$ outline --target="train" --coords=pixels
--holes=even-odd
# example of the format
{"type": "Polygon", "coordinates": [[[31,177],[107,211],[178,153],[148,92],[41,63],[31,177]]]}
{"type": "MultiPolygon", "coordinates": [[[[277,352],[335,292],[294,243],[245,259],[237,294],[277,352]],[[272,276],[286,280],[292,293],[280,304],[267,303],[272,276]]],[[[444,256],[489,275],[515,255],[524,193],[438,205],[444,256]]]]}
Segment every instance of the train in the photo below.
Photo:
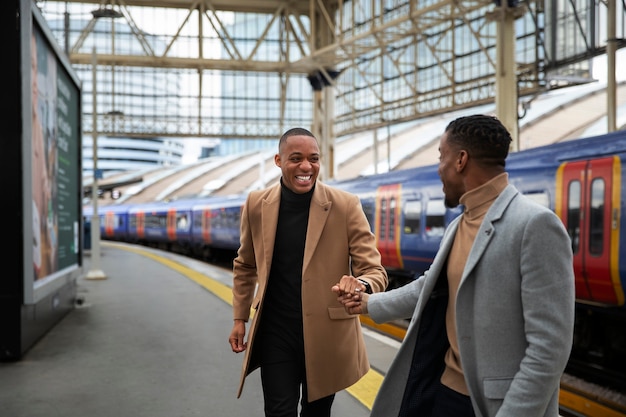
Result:
{"type": "MultiPolygon", "coordinates": [[[[572,358],[601,370],[607,375],[613,375],[620,391],[626,392],[626,366],[622,360],[626,353],[626,309],[624,291],[626,284],[626,222],[620,221],[626,213],[623,201],[626,194],[623,178],[626,174],[626,131],[618,131],[604,135],[568,141],[511,153],[505,163],[510,182],[529,198],[553,210],[561,219],[570,237],[574,258],[576,298],[576,326],[572,358]]],[[[389,289],[401,286],[423,273],[433,260],[445,228],[461,212],[460,208],[449,209],[446,205],[436,164],[329,183],[359,196],[366,216],[376,237],[383,264],[389,273],[389,289]]],[[[130,205],[112,205],[101,207],[98,211],[101,238],[155,247],[210,261],[226,256],[231,261],[239,245],[239,220],[245,194],[226,197],[211,197],[130,205]]],[[[91,206],[85,206],[83,214],[88,222],[93,214],[91,206]]]]}

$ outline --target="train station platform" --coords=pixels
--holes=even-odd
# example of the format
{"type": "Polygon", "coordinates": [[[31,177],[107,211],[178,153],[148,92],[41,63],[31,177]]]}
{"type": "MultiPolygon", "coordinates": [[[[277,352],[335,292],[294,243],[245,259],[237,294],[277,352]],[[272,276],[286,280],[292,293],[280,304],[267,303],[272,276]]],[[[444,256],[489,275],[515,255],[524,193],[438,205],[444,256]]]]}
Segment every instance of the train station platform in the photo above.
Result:
{"type": "MultiPolygon", "coordinates": [[[[240,400],[236,395],[243,355],[232,353],[227,342],[232,322],[230,299],[230,272],[202,262],[144,247],[103,242],[100,252],[100,265],[106,279],[85,279],[90,267],[90,256],[85,257],[85,274],[77,282],[80,303],[27,352],[20,361],[0,363],[0,417],[170,417],[262,415],[263,402],[259,371],[255,371],[247,380],[240,400]]],[[[365,329],[372,371],[356,385],[337,394],[333,409],[333,416],[350,417],[366,417],[383,375],[397,350],[398,342],[365,329]]]]}

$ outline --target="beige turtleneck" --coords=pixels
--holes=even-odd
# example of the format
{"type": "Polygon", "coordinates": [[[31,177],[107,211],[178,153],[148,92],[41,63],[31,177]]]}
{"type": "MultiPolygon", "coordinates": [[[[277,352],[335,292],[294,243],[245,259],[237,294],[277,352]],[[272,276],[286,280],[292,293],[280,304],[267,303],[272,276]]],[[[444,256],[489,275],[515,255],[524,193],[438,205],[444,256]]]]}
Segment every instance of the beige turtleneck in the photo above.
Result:
{"type": "Polygon", "coordinates": [[[460,198],[460,203],[465,207],[461,218],[451,250],[448,256],[447,273],[449,292],[448,304],[446,314],[446,326],[450,347],[445,356],[446,367],[441,378],[442,384],[462,394],[470,395],[463,374],[456,331],[456,298],[466,262],[478,230],[488,210],[498,196],[508,184],[508,173],[502,173],[481,186],[467,192],[460,198]]]}

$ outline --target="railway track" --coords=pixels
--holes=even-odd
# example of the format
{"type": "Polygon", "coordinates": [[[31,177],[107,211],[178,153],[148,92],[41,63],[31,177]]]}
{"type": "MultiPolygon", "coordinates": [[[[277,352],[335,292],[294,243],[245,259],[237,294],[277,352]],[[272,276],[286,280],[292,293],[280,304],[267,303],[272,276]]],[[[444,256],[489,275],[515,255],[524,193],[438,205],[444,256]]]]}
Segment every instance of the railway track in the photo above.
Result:
{"type": "Polygon", "coordinates": [[[623,372],[600,365],[595,363],[582,360],[572,357],[569,361],[565,372],[586,381],[590,381],[598,385],[614,391],[626,393],[626,377],[623,372]]]}

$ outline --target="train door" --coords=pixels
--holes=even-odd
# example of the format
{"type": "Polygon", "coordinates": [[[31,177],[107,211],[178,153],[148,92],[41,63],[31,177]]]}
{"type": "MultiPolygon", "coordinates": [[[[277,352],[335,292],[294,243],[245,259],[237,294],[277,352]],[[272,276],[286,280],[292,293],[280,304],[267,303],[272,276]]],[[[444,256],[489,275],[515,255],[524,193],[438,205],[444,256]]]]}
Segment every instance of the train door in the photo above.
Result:
{"type": "Polygon", "coordinates": [[[145,213],[142,209],[136,213],[136,223],[137,237],[140,238],[144,238],[145,234],[145,213]]]}
{"type": "Polygon", "coordinates": [[[166,223],[166,231],[169,241],[176,241],[177,231],[177,223],[176,208],[171,208],[167,210],[166,223]]]}
{"type": "Polygon", "coordinates": [[[212,239],[211,238],[211,225],[212,211],[210,207],[202,208],[202,223],[201,227],[202,233],[202,239],[204,243],[211,243],[212,239]]]}
{"type": "Polygon", "coordinates": [[[104,236],[110,238],[114,236],[114,235],[116,224],[115,225],[116,214],[110,211],[106,211],[104,217],[104,236]]]}
{"type": "Polygon", "coordinates": [[[379,187],[377,191],[376,203],[377,219],[374,232],[377,238],[378,248],[381,254],[383,266],[394,268],[403,269],[402,259],[400,252],[400,226],[401,184],[394,184],[379,187]]]}
{"type": "Polygon", "coordinates": [[[577,299],[607,305],[621,305],[625,301],[619,278],[618,259],[621,168],[620,161],[616,156],[598,159],[563,163],[557,174],[557,190],[556,211],[566,227],[571,240],[574,257],[574,266],[576,293],[577,299]]]}

